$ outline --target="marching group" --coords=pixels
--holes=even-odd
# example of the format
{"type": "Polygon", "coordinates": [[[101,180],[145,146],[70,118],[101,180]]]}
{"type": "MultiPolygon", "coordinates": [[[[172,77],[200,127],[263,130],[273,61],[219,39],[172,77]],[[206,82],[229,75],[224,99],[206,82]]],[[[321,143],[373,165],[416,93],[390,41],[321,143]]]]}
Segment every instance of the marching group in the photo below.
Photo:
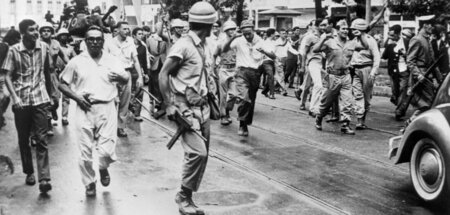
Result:
{"type": "Polygon", "coordinates": [[[210,121],[213,114],[211,98],[217,97],[220,123],[225,126],[233,122],[229,113],[237,106],[239,126],[238,135],[249,136],[248,126],[252,124],[258,88],[262,88],[261,93],[269,99],[275,99],[276,90],[283,96],[288,96],[287,88],[293,88],[297,80],[295,95],[300,101],[299,108],[304,111],[309,100],[309,114],[315,118],[315,129],[322,130],[322,119],[331,112],[329,120],[342,122],[341,133],[354,135],[355,131],[350,126],[352,115],[357,119],[356,130],[366,129],[365,120],[369,111],[374,83],[379,70],[381,59],[387,59],[388,73],[391,78],[392,95],[391,102],[397,105],[396,118],[400,120],[404,116],[409,102],[417,109],[412,118],[430,107],[436,86],[448,72],[448,46],[445,29],[437,23],[433,16],[420,18],[420,29],[417,37],[409,30],[397,25],[389,27],[389,37],[381,54],[379,44],[369,33],[371,24],[360,18],[338,20],[330,17],[313,20],[307,27],[306,33],[301,34],[301,28],[256,31],[252,20],[244,20],[238,25],[231,20],[218,22],[217,13],[209,3],[198,2],[191,7],[187,21],[175,19],[158,23],[153,34],[148,26],[130,28],[127,22],[119,22],[111,28],[112,34],[106,33],[103,28],[94,25],[88,28],[82,41],[75,46],[68,29],[62,28],[56,32],[51,24],[38,25],[34,20],[26,19],[19,23],[19,31],[12,29],[7,33],[0,44],[0,127],[5,125],[4,114],[11,100],[18,137],[23,170],[26,175],[26,185],[36,184],[31,153],[32,146],[36,149],[39,190],[45,194],[51,189],[47,138],[53,135],[52,122],[59,119],[57,111],[61,100],[61,125],[68,125],[69,100],[77,103],[73,117],[80,151],[79,167],[87,196],[94,196],[96,192],[96,172],[93,166],[93,150],[97,150],[100,181],[103,186],[108,186],[111,180],[108,170],[109,165],[118,159],[115,152],[118,137],[127,137],[126,126],[130,110],[136,122],[142,121],[141,112],[144,84],[148,84],[152,114],[155,118],[165,112],[170,120],[176,113],[180,114],[192,123],[192,130],[185,131],[181,138],[184,154],[181,190],[175,195],[180,211],[185,214],[204,214],[203,210],[196,206],[192,199],[192,193],[198,190],[205,170],[209,151],[210,121]],[[432,73],[425,73],[435,60],[446,61],[432,73]],[[421,84],[414,92],[407,92],[415,83],[421,84]],[[201,133],[206,141],[199,137],[196,132],[201,133]]]}

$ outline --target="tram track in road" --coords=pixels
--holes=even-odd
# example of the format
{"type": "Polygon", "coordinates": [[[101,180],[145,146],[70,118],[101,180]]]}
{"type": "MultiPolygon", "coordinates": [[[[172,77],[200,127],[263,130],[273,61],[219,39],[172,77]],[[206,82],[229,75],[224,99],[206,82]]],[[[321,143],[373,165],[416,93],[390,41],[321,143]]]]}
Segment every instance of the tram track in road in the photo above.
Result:
{"type": "MultiPolygon", "coordinates": [[[[267,183],[269,183],[277,187],[280,187],[289,190],[293,194],[298,195],[300,199],[312,204],[329,214],[343,215],[347,215],[352,214],[345,211],[340,208],[326,202],[306,192],[301,189],[286,182],[273,177],[258,170],[245,165],[238,161],[216,150],[210,148],[209,157],[213,158],[217,160],[242,171],[252,176],[257,178],[262,179],[267,183]]],[[[157,126],[161,129],[166,133],[170,135],[174,135],[175,133],[173,129],[159,121],[146,117],[141,117],[151,123],[157,126]]]]}

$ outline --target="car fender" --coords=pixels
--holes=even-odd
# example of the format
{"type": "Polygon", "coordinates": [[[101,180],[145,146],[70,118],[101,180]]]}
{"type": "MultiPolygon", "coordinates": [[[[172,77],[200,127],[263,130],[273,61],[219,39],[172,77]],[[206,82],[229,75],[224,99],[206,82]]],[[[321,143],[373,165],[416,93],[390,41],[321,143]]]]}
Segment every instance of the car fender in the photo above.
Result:
{"type": "Polygon", "coordinates": [[[411,161],[410,160],[412,151],[414,147],[418,140],[424,136],[427,136],[433,139],[440,146],[442,150],[450,152],[450,127],[446,117],[439,108],[435,108],[423,113],[410,123],[407,128],[402,138],[399,146],[397,155],[394,158],[394,163],[397,164],[411,161]]]}

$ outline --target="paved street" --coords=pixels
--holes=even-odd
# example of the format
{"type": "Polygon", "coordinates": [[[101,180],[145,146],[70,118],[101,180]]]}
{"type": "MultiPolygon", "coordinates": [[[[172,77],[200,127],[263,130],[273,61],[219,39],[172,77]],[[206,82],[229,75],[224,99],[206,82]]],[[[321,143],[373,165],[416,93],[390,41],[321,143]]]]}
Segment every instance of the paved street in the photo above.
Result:
{"type": "MultiPolygon", "coordinates": [[[[229,127],[223,127],[217,122],[212,122],[211,149],[207,170],[199,193],[194,194],[194,200],[210,214],[253,214],[257,215],[276,214],[447,214],[441,206],[424,204],[415,194],[409,176],[409,165],[394,166],[387,158],[387,139],[397,133],[402,123],[393,121],[392,106],[385,97],[375,97],[368,122],[369,130],[357,132],[355,136],[345,136],[340,133],[340,124],[324,124],[324,131],[315,131],[314,120],[304,111],[298,111],[299,102],[295,98],[278,96],[276,100],[270,100],[258,94],[254,125],[249,127],[250,137],[241,137],[236,135],[238,123],[234,121],[229,127]]],[[[46,196],[39,195],[38,187],[25,186],[21,166],[12,114],[9,110],[6,116],[8,125],[0,131],[0,153],[12,157],[16,170],[14,174],[0,178],[0,215],[33,214],[151,214],[164,215],[179,214],[174,200],[179,184],[183,152],[179,143],[169,152],[165,146],[173,130],[173,124],[165,119],[155,123],[152,119],[139,123],[130,121],[128,138],[121,139],[117,148],[119,159],[110,169],[112,180],[110,186],[106,188],[97,183],[97,198],[86,198],[78,169],[78,151],[72,122],[76,119],[70,118],[70,126],[62,127],[58,121],[54,137],[50,138],[50,160],[53,190],[46,196]]]]}

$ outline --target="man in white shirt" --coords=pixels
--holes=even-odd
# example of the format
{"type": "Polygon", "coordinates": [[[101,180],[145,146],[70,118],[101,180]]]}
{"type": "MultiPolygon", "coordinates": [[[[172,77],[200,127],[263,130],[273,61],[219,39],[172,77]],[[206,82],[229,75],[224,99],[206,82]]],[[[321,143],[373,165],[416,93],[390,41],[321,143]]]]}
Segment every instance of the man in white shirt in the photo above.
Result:
{"type": "Polygon", "coordinates": [[[86,187],[86,196],[95,196],[96,192],[96,185],[95,172],[93,168],[93,157],[92,148],[98,151],[100,180],[103,186],[108,186],[111,180],[107,169],[111,163],[116,160],[115,148],[117,140],[116,132],[117,128],[117,118],[112,116],[117,116],[117,109],[114,101],[118,94],[117,85],[126,85],[130,77],[119,60],[108,53],[103,51],[104,38],[101,29],[95,26],[89,28],[86,34],[86,39],[87,51],[82,53],[71,60],[60,75],[61,83],[59,87],[62,93],[77,102],[77,106],[75,116],[79,147],[81,154],[79,165],[83,183],[86,187]]]}
{"type": "Polygon", "coordinates": [[[241,24],[240,28],[243,34],[232,38],[224,47],[223,51],[225,52],[232,48],[236,53],[236,64],[237,68],[235,81],[236,81],[238,112],[238,119],[240,123],[238,135],[243,136],[248,136],[248,128],[247,126],[252,124],[256,96],[260,81],[261,72],[259,68],[264,55],[274,59],[275,57],[272,53],[268,53],[263,47],[263,40],[254,33],[254,26],[251,20],[244,20],[241,24]]]}
{"type": "MultiPolygon", "coordinates": [[[[119,30],[119,34],[115,37],[105,43],[105,47],[104,48],[105,52],[109,53],[118,58],[124,67],[126,71],[133,75],[137,76],[136,83],[136,89],[141,88],[143,83],[142,73],[137,54],[137,50],[133,40],[130,36],[130,30],[129,26],[127,22],[118,22],[117,27],[119,30]]],[[[119,105],[119,113],[118,118],[119,122],[118,126],[117,135],[120,137],[126,137],[127,133],[125,132],[126,124],[126,120],[128,115],[130,102],[132,93],[131,89],[132,85],[132,81],[130,77],[128,84],[122,86],[119,90],[119,96],[120,100],[119,105]]]]}

